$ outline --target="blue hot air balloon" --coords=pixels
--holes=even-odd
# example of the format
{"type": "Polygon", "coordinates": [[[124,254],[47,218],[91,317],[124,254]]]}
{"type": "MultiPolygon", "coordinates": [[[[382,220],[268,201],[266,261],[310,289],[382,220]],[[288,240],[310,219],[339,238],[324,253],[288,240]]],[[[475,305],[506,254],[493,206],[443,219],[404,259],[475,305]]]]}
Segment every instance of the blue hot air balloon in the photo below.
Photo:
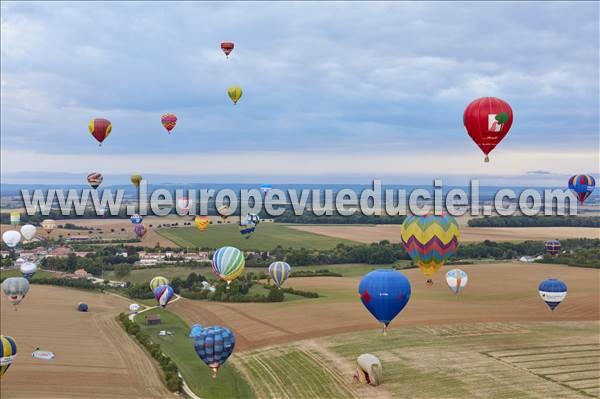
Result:
{"type": "Polygon", "coordinates": [[[549,308],[553,311],[565,298],[567,294],[567,288],[566,284],[562,281],[557,279],[551,278],[541,282],[538,289],[540,297],[545,301],[549,308]]]}
{"type": "Polygon", "coordinates": [[[203,326],[197,323],[191,327],[188,337],[194,339],[196,339],[200,334],[203,330],[203,326]]]}
{"type": "Polygon", "coordinates": [[[131,223],[136,224],[134,225],[141,224],[143,221],[143,217],[138,214],[135,214],[130,217],[130,219],[131,223]]]}
{"type": "Polygon", "coordinates": [[[204,328],[195,339],[194,347],[197,354],[203,362],[211,368],[212,372],[212,377],[216,378],[218,369],[228,358],[233,352],[235,345],[235,336],[228,328],[217,326],[204,328]]]}
{"type": "Polygon", "coordinates": [[[358,289],[362,303],[377,320],[384,324],[384,336],[390,322],[400,313],[409,301],[411,293],[411,288],[409,280],[401,273],[390,269],[377,269],[365,275],[360,282],[358,289]]]}
{"type": "Polygon", "coordinates": [[[161,307],[165,308],[174,295],[174,291],[172,287],[168,285],[160,285],[154,289],[154,295],[156,300],[161,307]]]}
{"type": "Polygon", "coordinates": [[[594,190],[595,186],[595,180],[592,176],[586,175],[574,175],[569,179],[568,184],[569,189],[573,190],[582,205],[587,197],[588,198],[594,190]]]}

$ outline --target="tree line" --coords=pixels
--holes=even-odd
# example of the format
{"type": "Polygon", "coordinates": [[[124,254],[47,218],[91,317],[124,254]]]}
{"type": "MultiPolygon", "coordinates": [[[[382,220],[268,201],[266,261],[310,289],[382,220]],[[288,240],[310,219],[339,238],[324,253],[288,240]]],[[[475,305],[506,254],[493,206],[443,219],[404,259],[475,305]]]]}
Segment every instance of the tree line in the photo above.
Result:
{"type": "Polygon", "coordinates": [[[579,216],[491,216],[487,217],[470,219],[467,224],[471,227],[564,227],[600,227],[600,217],[596,216],[585,217],[579,216]]]}

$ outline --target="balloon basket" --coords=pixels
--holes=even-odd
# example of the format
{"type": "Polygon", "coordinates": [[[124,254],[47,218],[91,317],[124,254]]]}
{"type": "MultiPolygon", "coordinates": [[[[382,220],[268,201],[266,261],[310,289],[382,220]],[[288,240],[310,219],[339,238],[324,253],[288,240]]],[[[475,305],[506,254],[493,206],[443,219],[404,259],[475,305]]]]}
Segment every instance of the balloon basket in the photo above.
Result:
{"type": "Polygon", "coordinates": [[[484,159],[485,164],[486,163],[489,163],[490,161],[489,157],[486,155],[484,159]]]}
{"type": "Polygon", "coordinates": [[[434,284],[432,279],[429,279],[426,281],[426,285],[429,287],[433,286],[433,284],[434,284]]]}
{"type": "Polygon", "coordinates": [[[218,367],[211,367],[211,376],[212,378],[216,378],[217,377],[218,367]]]}
{"type": "Polygon", "coordinates": [[[387,336],[387,325],[384,325],[382,333],[383,336],[387,336]]]}

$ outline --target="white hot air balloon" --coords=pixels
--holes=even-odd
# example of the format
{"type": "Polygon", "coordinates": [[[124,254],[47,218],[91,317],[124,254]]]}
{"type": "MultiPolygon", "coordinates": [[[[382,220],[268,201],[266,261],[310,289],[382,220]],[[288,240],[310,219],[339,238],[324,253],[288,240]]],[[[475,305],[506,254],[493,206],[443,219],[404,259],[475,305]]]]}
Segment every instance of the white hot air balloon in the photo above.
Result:
{"type": "Polygon", "coordinates": [[[452,292],[457,295],[466,285],[468,281],[468,277],[467,273],[462,270],[458,269],[452,269],[446,273],[446,280],[449,287],[452,292]]]}
{"type": "Polygon", "coordinates": [[[28,280],[30,280],[36,272],[37,271],[37,267],[35,263],[31,262],[25,262],[20,266],[20,270],[23,275],[23,277],[27,279],[28,280]]]}
{"type": "Polygon", "coordinates": [[[13,248],[17,246],[21,239],[21,235],[18,231],[12,230],[8,230],[10,231],[5,231],[2,236],[2,238],[4,242],[9,248],[13,248]]]}
{"type": "Polygon", "coordinates": [[[140,305],[135,303],[131,304],[130,303],[129,309],[131,313],[135,314],[139,311],[140,307],[140,305]]]}
{"type": "Polygon", "coordinates": [[[29,282],[25,278],[21,277],[10,277],[3,281],[2,285],[2,289],[4,293],[7,297],[10,302],[15,306],[19,304],[25,296],[29,290],[29,282]]]}
{"type": "Polygon", "coordinates": [[[24,238],[25,240],[29,241],[34,238],[37,231],[36,227],[30,224],[25,224],[27,225],[22,226],[20,230],[21,234],[24,238]]]}

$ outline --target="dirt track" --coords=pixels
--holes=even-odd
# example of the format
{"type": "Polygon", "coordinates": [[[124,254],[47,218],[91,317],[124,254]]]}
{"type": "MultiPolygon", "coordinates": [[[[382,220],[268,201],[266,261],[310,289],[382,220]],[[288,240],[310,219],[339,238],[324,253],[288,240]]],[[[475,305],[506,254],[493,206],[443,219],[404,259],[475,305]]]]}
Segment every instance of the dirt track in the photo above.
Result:
{"type": "Polygon", "coordinates": [[[33,285],[28,295],[19,306],[19,311],[13,311],[11,304],[2,297],[1,309],[2,333],[14,337],[18,346],[17,358],[2,380],[0,395],[2,399],[21,398],[105,398],[109,399],[128,398],[164,398],[173,396],[162,383],[160,374],[147,354],[124,332],[115,319],[116,314],[127,309],[128,302],[112,296],[85,291],[47,286],[33,285]],[[36,347],[54,352],[56,356],[52,361],[33,360],[30,354],[36,347]],[[79,301],[87,303],[90,307],[90,313],[79,312],[74,309],[79,301]]]}
{"type": "MultiPolygon", "coordinates": [[[[477,242],[486,240],[499,241],[513,241],[536,240],[543,241],[556,238],[560,239],[577,238],[600,238],[600,229],[596,228],[570,227],[529,227],[517,228],[513,227],[501,228],[474,228],[463,225],[461,229],[461,242],[477,242]]],[[[314,225],[300,225],[287,227],[307,232],[365,243],[377,242],[387,240],[393,243],[400,242],[400,225],[378,225],[374,226],[352,225],[328,225],[324,226],[314,225]]]]}
{"type": "MultiPolygon", "coordinates": [[[[469,274],[469,284],[459,298],[455,298],[448,289],[443,278],[447,266],[437,274],[434,287],[425,287],[423,276],[414,268],[403,273],[411,280],[413,293],[409,304],[390,326],[470,323],[483,322],[580,320],[600,320],[599,270],[550,265],[512,264],[469,265],[460,267],[469,274]],[[537,288],[540,281],[551,276],[565,280],[570,292],[565,301],[552,313],[538,296],[537,288]]],[[[190,323],[198,322],[204,325],[222,325],[232,328],[236,334],[236,350],[242,351],[264,346],[352,331],[381,328],[377,322],[360,303],[357,292],[359,278],[318,277],[314,278],[294,278],[287,281],[285,286],[321,292],[326,298],[315,300],[303,300],[272,304],[246,303],[229,304],[199,301],[182,300],[170,307],[190,323]]]]}

